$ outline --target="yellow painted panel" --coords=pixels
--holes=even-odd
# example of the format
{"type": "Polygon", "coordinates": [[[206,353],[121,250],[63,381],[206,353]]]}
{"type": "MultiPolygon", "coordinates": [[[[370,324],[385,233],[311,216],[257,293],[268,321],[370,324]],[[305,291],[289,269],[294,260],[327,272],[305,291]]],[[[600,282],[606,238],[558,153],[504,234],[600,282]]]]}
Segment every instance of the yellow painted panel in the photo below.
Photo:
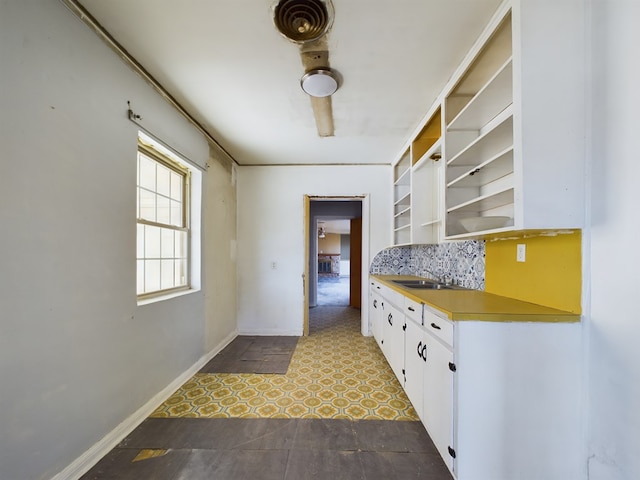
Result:
{"type": "Polygon", "coordinates": [[[487,241],[486,247],[485,291],[491,293],[551,307],[576,313],[581,313],[581,232],[577,231],[569,234],[559,234],[555,236],[539,236],[514,240],[487,241]],[[526,244],[526,259],[525,263],[516,261],[517,244],[526,244]]]}

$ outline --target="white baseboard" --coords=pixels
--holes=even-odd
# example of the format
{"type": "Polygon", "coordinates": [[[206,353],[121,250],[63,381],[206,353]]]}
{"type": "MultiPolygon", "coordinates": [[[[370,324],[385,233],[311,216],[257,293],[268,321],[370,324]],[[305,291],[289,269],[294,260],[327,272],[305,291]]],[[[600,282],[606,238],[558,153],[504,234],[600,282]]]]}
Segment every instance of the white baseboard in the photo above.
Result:
{"type": "Polygon", "coordinates": [[[269,330],[251,329],[246,330],[239,330],[237,335],[248,336],[292,336],[299,337],[303,335],[302,330],[291,330],[277,331],[269,330]]]}
{"type": "Polygon", "coordinates": [[[71,463],[63,470],[54,476],[51,480],[76,480],[83,475],[146,419],[160,405],[174,392],[205,365],[237,336],[238,332],[234,331],[209,352],[204,355],[193,365],[153,397],[144,405],[71,463]]]}

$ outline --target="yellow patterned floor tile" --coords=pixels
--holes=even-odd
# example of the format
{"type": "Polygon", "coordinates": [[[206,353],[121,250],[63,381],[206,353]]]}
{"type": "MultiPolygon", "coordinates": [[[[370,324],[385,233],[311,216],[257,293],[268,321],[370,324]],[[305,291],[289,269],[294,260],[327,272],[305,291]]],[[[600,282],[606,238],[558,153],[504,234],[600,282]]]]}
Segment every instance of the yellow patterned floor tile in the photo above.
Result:
{"type": "Polygon", "coordinates": [[[317,418],[416,421],[418,417],[373,338],[361,336],[359,311],[345,307],[318,307],[310,311],[310,336],[300,338],[286,374],[220,374],[198,373],[153,412],[152,417],[261,418],[317,418]]]}

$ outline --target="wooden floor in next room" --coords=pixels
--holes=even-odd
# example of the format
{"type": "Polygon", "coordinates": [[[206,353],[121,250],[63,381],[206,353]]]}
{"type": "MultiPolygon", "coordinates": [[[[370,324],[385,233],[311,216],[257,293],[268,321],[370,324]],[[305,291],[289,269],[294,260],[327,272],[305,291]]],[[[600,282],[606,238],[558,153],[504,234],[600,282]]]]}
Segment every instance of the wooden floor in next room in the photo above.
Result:
{"type": "Polygon", "coordinates": [[[239,337],[169,398],[147,419],[86,474],[82,479],[155,479],[159,480],[240,479],[292,479],[404,479],[448,480],[452,478],[374,340],[360,335],[360,311],[344,306],[325,306],[310,309],[310,335],[306,337],[239,337]]]}

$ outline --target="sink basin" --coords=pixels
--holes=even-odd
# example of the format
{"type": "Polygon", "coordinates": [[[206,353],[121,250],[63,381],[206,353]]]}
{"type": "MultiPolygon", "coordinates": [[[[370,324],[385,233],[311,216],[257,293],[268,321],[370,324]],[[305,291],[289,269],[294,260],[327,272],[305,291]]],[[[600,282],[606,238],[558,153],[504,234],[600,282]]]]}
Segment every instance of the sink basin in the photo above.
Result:
{"type": "Polygon", "coordinates": [[[436,290],[445,289],[450,289],[455,288],[451,285],[446,285],[438,282],[434,280],[393,280],[393,282],[399,285],[407,288],[420,289],[432,289],[436,290]]]}

